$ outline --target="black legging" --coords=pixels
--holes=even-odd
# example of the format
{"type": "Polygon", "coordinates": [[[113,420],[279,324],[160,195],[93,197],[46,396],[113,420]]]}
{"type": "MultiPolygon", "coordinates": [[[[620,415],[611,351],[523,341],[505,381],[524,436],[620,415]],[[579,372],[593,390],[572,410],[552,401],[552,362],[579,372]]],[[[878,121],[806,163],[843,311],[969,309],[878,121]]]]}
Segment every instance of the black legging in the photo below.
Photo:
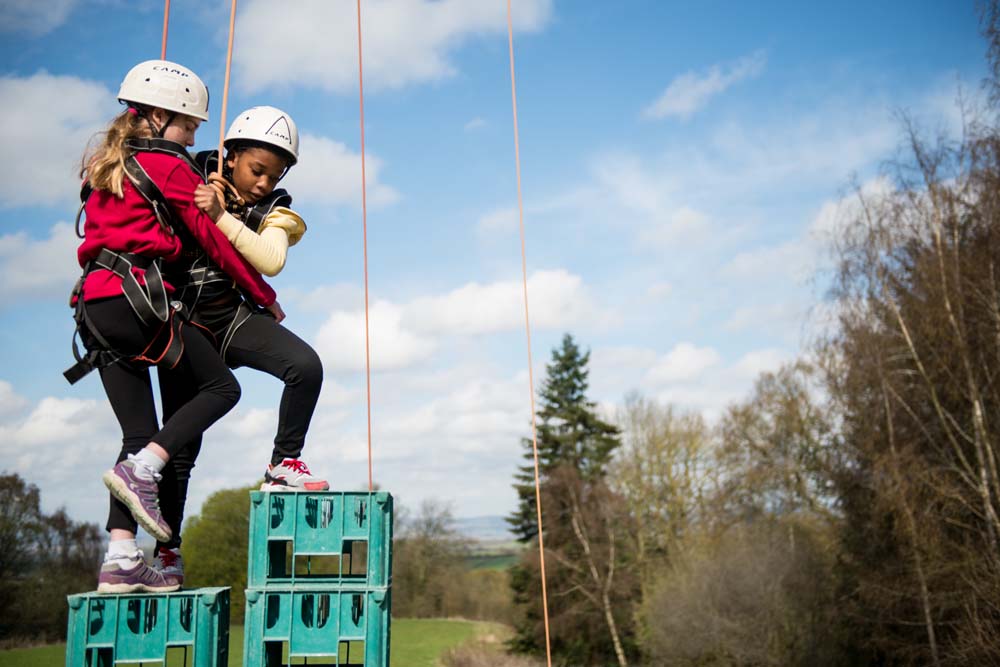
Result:
{"type": "MultiPolygon", "coordinates": [[[[285,385],[279,407],[278,425],[270,462],[275,465],[285,458],[296,458],[300,455],[322,386],[323,372],[320,358],[311,346],[266,314],[253,313],[235,332],[227,349],[225,361],[232,368],[247,367],[262,371],[282,380],[285,385]]],[[[180,546],[180,535],[191,471],[201,446],[201,438],[199,433],[173,457],[164,470],[160,490],[161,511],[172,530],[171,542],[159,545],[174,548],[180,546]]],[[[175,374],[160,373],[159,380],[165,418],[169,419],[189,398],[192,388],[175,374]]]]}
{"type": "MultiPolygon", "coordinates": [[[[208,341],[193,327],[186,325],[179,328],[184,344],[183,356],[174,369],[159,367],[159,378],[170,377],[173,382],[189,388],[189,400],[165,416],[163,428],[159,428],[148,366],[124,361],[103,368],[100,373],[105,390],[122,430],[122,447],[117,463],[140,451],[150,442],[159,443],[172,457],[181,456],[184,444],[200,437],[202,432],[224,415],[236,404],[240,396],[239,384],[208,341]]],[[[118,351],[133,355],[142,353],[159,329],[159,325],[148,327],[139,320],[124,296],[87,302],[87,313],[96,330],[118,351]]],[[[137,526],[127,506],[112,497],[106,530],[123,529],[135,532],[137,526]]]]}

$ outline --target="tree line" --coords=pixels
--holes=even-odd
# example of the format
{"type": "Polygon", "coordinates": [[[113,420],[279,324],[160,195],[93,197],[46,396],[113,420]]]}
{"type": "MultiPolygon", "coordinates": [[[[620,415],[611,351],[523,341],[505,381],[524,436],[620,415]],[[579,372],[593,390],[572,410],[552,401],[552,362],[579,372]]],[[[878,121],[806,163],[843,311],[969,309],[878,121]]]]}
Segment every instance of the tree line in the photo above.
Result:
{"type": "MultiPolygon", "coordinates": [[[[929,134],[901,113],[902,146],[874,183],[856,185],[830,242],[835,269],[825,304],[834,321],[797,361],[759,377],[748,397],[728,407],[715,423],[635,394],[606,422],[587,397],[589,356],[568,334],[553,354],[540,395],[538,441],[551,640],[556,665],[1000,665],[1000,126],[1000,11],[995,1],[981,6],[990,70],[985,103],[958,99],[963,124],[960,137],[929,134]]],[[[532,454],[526,441],[526,463],[514,481],[521,502],[509,521],[521,540],[531,545],[511,576],[517,612],[513,650],[541,654],[544,638],[532,454]]]]}

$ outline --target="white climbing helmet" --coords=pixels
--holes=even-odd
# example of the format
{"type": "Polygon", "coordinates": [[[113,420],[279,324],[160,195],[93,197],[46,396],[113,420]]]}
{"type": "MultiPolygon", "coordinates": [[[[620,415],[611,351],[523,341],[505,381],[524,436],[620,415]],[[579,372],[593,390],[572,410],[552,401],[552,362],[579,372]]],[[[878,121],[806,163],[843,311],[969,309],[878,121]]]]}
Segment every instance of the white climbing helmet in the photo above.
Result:
{"type": "Polygon", "coordinates": [[[181,65],[163,60],[147,60],[133,67],[126,75],[121,84],[118,96],[119,101],[131,104],[140,104],[194,117],[204,121],[208,120],[209,91],[202,80],[191,70],[181,65]]]}
{"type": "Polygon", "coordinates": [[[282,110],[269,106],[256,106],[244,111],[237,116],[230,126],[224,140],[224,145],[228,148],[243,141],[264,143],[280,149],[289,159],[288,166],[294,165],[298,160],[299,139],[296,125],[290,116],[282,110]]]}

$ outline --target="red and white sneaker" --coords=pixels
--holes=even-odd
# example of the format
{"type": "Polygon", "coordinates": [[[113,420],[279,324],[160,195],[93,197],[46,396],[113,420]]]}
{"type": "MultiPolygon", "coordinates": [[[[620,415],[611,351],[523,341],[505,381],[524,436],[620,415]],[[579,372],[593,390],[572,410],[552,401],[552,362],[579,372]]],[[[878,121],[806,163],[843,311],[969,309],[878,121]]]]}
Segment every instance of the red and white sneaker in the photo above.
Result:
{"type": "Polygon", "coordinates": [[[163,547],[159,547],[156,552],[156,555],[152,563],[152,568],[166,577],[173,579],[179,584],[183,584],[184,572],[183,558],[180,553],[180,549],[174,549],[163,547]]]}
{"type": "Polygon", "coordinates": [[[304,491],[322,491],[330,489],[328,482],[312,475],[304,462],[298,459],[286,458],[278,465],[269,465],[265,473],[265,479],[260,488],[263,491],[293,492],[304,491]]]}

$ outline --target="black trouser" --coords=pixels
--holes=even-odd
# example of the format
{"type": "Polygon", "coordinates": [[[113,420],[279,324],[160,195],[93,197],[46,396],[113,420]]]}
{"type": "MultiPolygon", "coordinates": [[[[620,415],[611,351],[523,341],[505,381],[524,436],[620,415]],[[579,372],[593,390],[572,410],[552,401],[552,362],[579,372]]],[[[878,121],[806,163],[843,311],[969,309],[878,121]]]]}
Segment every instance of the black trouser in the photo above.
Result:
{"type": "MultiPolygon", "coordinates": [[[[184,444],[198,438],[204,430],[232,409],[240,397],[240,387],[232,373],[222,361],[210,343],[192,326],[182,325],[180,331],[184,344],[183,355],[174,370],[160,366],[158,374],[190,388],[189,400],[165,417],[163,428],[159,429],[148,364],[122,361],[103,368],[100,372],[105,390],[122,430],[122,447],[117,463],[141,450],[150,442],[155,442],[167,450],[171,457],[182,456],[184,444]]],[[[125,297],[116,297],[86,303],[87,313],[93,325],[116,351],[132,355],[143,353],[162,325],[146,326],[140,321],[125,297]]],[[[112,496],[107,529],[124,529],[135,533],[136,523],[127,507],[112,496]]]]}
{"type": "MultiPolygon", "coordinates": [[[[232,368],[247,367],[262,371],[282,380],[285,385],[279,407],[278,425],[270,462],[275,465],[285,458],[297,458],[301,453],[322,385],[323,373],[321,361],[311,346],[266,314],[253,313],[235,332],[225,352],[225,361],[232,368]]],[[[171,543],[159,545],[174,548],[180,546],[180,536],[190,475],[201,444],[200,434],[184,446],[165,468],[160,489],[161,510],[172,531],[171,543]]],[[[161,373],[159,377],[163,411],[166,419],[188,400],[192,389],[174,374],[161,373]]]]}

